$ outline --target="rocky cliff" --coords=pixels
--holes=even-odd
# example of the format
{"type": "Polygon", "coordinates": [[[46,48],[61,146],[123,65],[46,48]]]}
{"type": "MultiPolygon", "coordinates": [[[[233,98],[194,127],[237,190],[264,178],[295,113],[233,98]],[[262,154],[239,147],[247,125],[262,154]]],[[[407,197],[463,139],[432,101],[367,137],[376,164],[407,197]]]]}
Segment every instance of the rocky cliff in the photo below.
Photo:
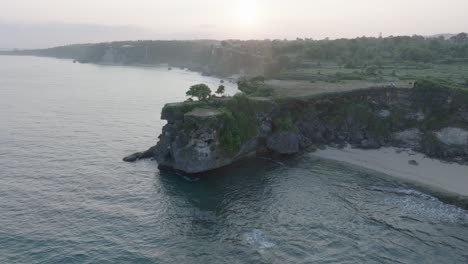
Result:
{"type": "Polygon", "coordinates": [[[306,151],[313,151],[320,146],[331,145],[339,146],[349,144],[357,148],[374,149],[384,146],[406,147],[433,157],[463,163],[468,163],[468,96],[465,90],[448,88],[432,82],[420,81],[411,89],[383,88],[363,89],[340,93],[325,94],[304,98],[283,98],[279,99],[248,97],[244,95],[237,95],[231,98],[215,99],[204,102],[189,102],[174,104],[167,104],[162,111],[162,118],[169,122],[164,126],[157,145],[142,153],[137,153],[126,158],[130,161],[142,158],[155,157],[160,167],[169,168],[189,173],[198,173],[225,166],[250,155],[290,155],[306,151]]]}

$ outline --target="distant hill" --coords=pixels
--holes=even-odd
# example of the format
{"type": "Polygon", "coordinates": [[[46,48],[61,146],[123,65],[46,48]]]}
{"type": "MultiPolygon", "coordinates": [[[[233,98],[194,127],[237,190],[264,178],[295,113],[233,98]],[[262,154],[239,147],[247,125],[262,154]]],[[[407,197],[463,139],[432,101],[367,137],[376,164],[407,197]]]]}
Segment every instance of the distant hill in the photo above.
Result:
{"type": "MultiPolygon", "coordinates": [[[[213,40],[195,40],[193,41],[122,41],[93,44],[76,44],[45,49],[25,50],[19,50],[8,52],[2,52],[3,54],[20,55],[30,55],[72,59],[82,63],[116,64],[119,65],[144,65],[168,64],[172,67],[188,68],[209,75],[227,76],[238,73],[265,74],[264,64],[266,60],[264,54],[260,55],[257,51],[245,50],[240,46],[229,46],[223,45],[224,42],[213,40]]],[[[270,48],[262,47],[258,50],[265,50],[270,48]]]]}
{"type": "Polygon", "coordinates": [[[172,67],[188,68],[208,75],[229,76],[234,74],[249,75],[263,75],[267,77],[308,80],[312,81],[324,79],[327,65],[340,71],[339,79],[356,79],[363,78],[361,74],[378,76],[383,69],[396,68],[430,69],[432,64],[443,64],[468,63],[468,36],[464,34],[457,34],[455,38],[445,39],[454,34],[438,34],[444,38],[417,36],[395,36],[383,38],[363,37],[353,39],[319,40],[308,39],[286,40],[227,40],[223,41],[209,40],[179,41],[149,40],[108,42],[93,44],[76,44],[45,49],[27,50],[19,50],[12,52],[2,52],[3,54],[44,56],[73,59],[83,63],[93,63],[127,65],[144,64],[148,65],[161,64],[168,64],[172,67]]]}

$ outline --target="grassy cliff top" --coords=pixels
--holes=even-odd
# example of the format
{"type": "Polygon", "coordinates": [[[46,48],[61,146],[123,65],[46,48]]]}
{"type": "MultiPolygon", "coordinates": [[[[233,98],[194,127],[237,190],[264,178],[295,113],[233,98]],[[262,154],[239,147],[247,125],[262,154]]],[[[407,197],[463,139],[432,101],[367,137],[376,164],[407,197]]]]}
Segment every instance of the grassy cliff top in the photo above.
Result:
{"type": "Polygon", "coordinates": [[[187,102],[167,103],[163,108],[161,114],[161,119],[166,120],[173,120],[182,119],[186,113],[187,113],[195,109],[195,108],[199,108],[204,107],[208,105],[207,102],[199,101],[195,101],[191,102],[187,102]]]}
{"type": "Polygon", "coordinates": [[[273,89],[273,95],[276,97],[305,97],[329,93],[333,93],[346,92],[360,89],[381,88],[412,88],[415,81],[400,81],[381,83],[359,80],[351,80],[334,83],[326,82],[314,82],[294,80],[269,80],[265,83],[273,89]]]}
{"type": "Polygon", "coordinates": [[[195,117],[211,117],[223,114],[223,111],[222,111],[218,109],[208,108],[196,108],[191,111],[185,114],[184,116],[195,117]]]}

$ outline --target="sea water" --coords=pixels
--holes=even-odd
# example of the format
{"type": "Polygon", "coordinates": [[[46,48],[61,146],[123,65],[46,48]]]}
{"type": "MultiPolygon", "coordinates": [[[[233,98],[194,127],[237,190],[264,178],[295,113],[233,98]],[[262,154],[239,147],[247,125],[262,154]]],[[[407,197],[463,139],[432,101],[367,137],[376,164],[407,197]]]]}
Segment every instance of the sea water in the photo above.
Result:
{"type": "MultiPolygon", "coordinates": [[[[251,160],[196,178],[159,171],[155,161],[148,160],[131,163],[121,162],[124,156],[154,145],[164,123],[160,118],[160,112],[165,103],[185,100],[185,92],[191,84],[205,83],[215,90],[221,80],[180,69],[169,70],[165,67],[147,67],[102,66],[49,58],[0,56],[0,263],[283,263],[468,263],[468,211],[443,202],[431,194],[412,186],[382,175],[331,161],[314,159],[307,155],[279,162],[274,160],[251,160]]],[[[226,81],[227,93],[236,93],[236,86],[226,81]]]]}

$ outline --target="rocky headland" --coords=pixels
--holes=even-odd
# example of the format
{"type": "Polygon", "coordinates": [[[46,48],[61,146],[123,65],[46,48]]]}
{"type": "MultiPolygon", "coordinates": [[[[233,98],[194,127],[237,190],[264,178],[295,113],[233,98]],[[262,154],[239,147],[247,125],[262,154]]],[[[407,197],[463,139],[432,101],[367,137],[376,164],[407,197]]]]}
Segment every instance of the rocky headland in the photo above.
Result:
{"type": "Polygon", "coordinates": [[[213,98],[209,100],[168,104],[163,108],[161,118],[167,121],[156,145],[145,151],[128,156],[123,160],[132,161],[144,158],[155,158],[161,168],[167,168],[191,174],[204,172],[222,167],[252,155],[269,156],[282,156],[314,151],[328,145],[339,147],[350,144],[353,148],[369,149],[378,149],[382,147],[405,147],[434,158],[464,164],[468,164],[468,92],[462,88],[452,87],[446,83],[427,80],[414,82],[414,87],[370,87],[330,93],[325,92],[307,96],[297,97],[273,96],[263,97],[241,94],[227,98],[213,98]]]}

